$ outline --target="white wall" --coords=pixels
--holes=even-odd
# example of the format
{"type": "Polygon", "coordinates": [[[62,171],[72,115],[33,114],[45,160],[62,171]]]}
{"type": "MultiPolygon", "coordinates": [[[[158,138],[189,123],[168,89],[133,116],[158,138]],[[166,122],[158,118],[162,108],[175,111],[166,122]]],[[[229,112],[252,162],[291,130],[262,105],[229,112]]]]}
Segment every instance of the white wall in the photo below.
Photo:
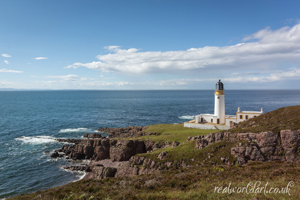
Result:
{"type": "Polygon", "coordinates": [[[221,124],[225,123],[225,95],[215,95],[215,103],[214,112],[214,116],[216,116],[215,120],[214,118],[214,123],[217,123],[217,118],[219,118],[221,124]]]}
{"type": "Polygon", "coordinates": [[[237,123],[241,122],[246,120],[246,115],[248,115],[248,119],[252,118],[256,116],[256,117],[262,114],[260,113],[248,113],[238,112],[236,113],[237,115],[237,123]],[[240,119],[240,115],[242,115],[242,119],[240,119]]]}
{"type": "Polygon", "coordinates": [[[225,119],[226,123],[224,123],[228,126],[230,126],[230,121],[235,122],[236,122],[236,119],[227,118],[225,119]]]}
{"type": "Polygon", "coordinates": [[[196,118],[196,123],[200,123],[201,122],[201,118],[203,118],[203,122],[211,122],[211,120],[213,116],[212,114],[200,114],[202,115],[198,115],[194,118],[196,118]]]}

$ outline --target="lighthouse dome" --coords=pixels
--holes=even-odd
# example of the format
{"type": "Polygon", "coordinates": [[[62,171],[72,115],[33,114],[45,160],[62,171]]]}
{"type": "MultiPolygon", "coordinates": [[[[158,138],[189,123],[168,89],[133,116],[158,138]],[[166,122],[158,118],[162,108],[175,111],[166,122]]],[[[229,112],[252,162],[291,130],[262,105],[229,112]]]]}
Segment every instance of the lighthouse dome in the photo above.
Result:
{"type": "Polygon", "coordinates": [[[220,79],[219,82],[216,83],[216,90],[224,90],[224,86],[222,82],[221,81],[220,79]]]}

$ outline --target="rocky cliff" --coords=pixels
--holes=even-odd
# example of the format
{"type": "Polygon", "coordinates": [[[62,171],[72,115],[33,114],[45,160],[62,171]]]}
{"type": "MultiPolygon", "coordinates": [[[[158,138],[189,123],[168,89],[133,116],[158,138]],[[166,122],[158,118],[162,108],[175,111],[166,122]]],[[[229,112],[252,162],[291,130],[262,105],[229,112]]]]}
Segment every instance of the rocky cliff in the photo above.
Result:
{"type": "Polygon", "coordinates": [[[58,151],[62,152],[67,156],[72,159],[76,160],[81,159],[86,159],[97,160],[110,159],[113,161],[124,161],[128,160],[132,156],[141,153],[145,153],[146,151],[145,143],[143,141],[135,140],[118,140],[110,139],[104,138],[106,139],[88,139],[76,140],[76,143],[73,145],[66,144],[62,146],[62,148],[58,151]]]}
{"type": "MultiPolygon", "coordinates": [[[[231,133],[227,132],[221,133],[219,132],[197,137],[195,149],[201,149],[216,142],[220,142],[221,140],[234,141],[240,141],[239,146],[231,148],[231,154],[238,159],[238,163],[243,164],[247,163],[249,160],[256,161],[273,161],[277,160],[286,161],[300,161],[300,130],[283,130],[278,133],[271,132],[251,133],[231,133]]],[[[188,139],[194,139],[193,137],[188,139]]]]}
{"type": "MultiPolygon", "coordinates": [[[[134,157],[134,155],[151,151],[159,148],[163,148],[171,146],[175,147],[180,144],[177,142],[155,142],[148,140],[144,141],[138,140],[128,140],[103,138],[101,139],[56,139],[61,142],[70,142],[74,144],[64,144],[61,149],[54,150],[56,151],[49,156],[54,157],[64,157],[68,159],[78,160],[87,159],[93,161],[88,165],[63,166],[64,169],[74,171],[86,171],[87,173],[86,178],[100,179],[108,177],[117,177],[137,175],[151,173],[162,167],[161,163],[157,163],[149,159],[145,159],[144,157],[134,157]]],[[[166,163],[166,166],[170,167],[170,164],[166,163]]]]}

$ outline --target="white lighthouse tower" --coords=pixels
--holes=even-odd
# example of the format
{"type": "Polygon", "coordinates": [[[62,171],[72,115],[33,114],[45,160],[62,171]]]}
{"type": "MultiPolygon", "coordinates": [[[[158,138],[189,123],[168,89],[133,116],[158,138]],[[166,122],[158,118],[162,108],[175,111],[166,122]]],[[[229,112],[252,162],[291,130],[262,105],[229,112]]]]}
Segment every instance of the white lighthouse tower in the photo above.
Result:
{"type": "Polygon", "coordinates": [[[224,86],[220,79],[219,82],[216,83],[215,94],[215,103],[213,119],[213,123],[220,124],[225,124],[225,100],[224,95],[225,97],[224,90],[224,86]]]}

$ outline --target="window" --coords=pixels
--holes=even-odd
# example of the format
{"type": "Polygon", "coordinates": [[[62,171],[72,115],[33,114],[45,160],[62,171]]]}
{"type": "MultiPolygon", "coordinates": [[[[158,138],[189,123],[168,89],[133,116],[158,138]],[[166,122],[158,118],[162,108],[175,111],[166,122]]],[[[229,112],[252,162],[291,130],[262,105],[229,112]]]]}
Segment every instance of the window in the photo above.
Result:
{"type": "Polygon", "coordinates": [[[232,124],[234,122],[232,121],[231,120],[229,124],[232,124]]]}
{"type": "Polygon", "coordinates": [[[245,117],[246,120],[249,120],[247,119],[249,118],[247,114],[245,117]]]}
{"type": "Polygon", "coordinates": [[[258,116],[253,116],[256,117],[258,116]]]}
{"type": "Polygon", "coordinates": [[[219,97],[218,95],[217,99],[221,98],[219,97]]]}
{"type": "Polygon", "coordinates": [[[240,115],[240,119],[243,119],[243,115],[240,115]]]}
{"type": "Polygon", "coordinates": [[[211,119],[211,122],[213,122],[213,119],[211,119]]]}
{"type": "Polygon", "coordinates": [[[220,122],[220,119],[217,119],[217,124],[221,123],[220,122]]]}

